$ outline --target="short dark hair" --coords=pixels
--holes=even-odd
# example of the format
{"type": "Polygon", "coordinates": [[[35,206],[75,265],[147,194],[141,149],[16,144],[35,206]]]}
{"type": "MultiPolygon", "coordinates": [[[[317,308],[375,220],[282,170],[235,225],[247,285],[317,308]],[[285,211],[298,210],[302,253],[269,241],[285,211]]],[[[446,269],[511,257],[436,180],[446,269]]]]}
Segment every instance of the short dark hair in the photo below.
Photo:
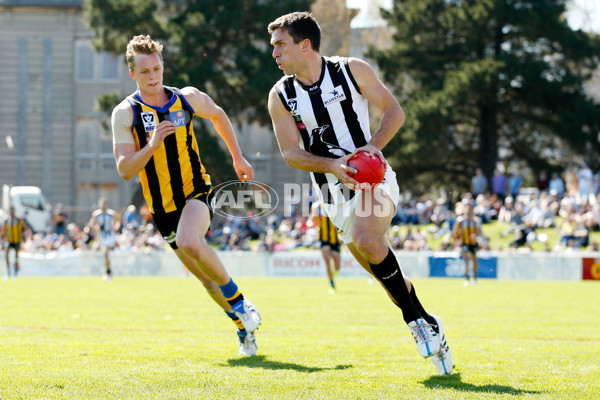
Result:
{"type": "Polygon", "coordinates": [[[276,29],[286,29],[296,44],[305,39],[310,39],[312,49],[318,52],[320,50],[321,36],[321,30],[314,16],[309,12],[294,12],[279,17],[268,25],[268,31],[271,35],[276,29]]]}

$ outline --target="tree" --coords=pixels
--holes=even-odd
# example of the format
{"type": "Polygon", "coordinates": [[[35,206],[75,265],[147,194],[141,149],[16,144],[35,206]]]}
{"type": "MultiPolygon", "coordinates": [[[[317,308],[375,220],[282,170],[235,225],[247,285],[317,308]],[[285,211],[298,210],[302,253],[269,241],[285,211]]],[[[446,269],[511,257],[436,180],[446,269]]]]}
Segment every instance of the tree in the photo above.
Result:
{"type": "MultiPolygon", "coordinates": [[[[163,56],[165,63],[165,80],[171,85],[180,87],[189,85],[196,86],[214,99],[230,116],[263,123],[269,121],[266,103],[270,87],[282,76],[271,56],[270,37],[267,32],[267,24],[280,15],[300,9],[308,9],[313,0],[248,0],[226,1],[202,0],[85,0],[86,17],[96,36],[95,42],[96,48],[118,54],[124,54],[127,42],[135,35],[146,34],[166,44],[163,56]]],[[[203,161],[208,166],[215,181],[231,180],[235,175],[230,163],[222,163],[228,157],[217,143],[218,141],[202,122],[195,125],[200,147],[211,151],[202,151],[203,161]]]]}
{"type": "Polygon", "coordinates": [[[477,165],[490,179],[498,161],[520,161],[535,171],[562,169],[576,153],[597,166],[600,153],[600,106],[585,95],[583,85],[598,65],[600,53],[600,41],[597,35],[572,30],[565,21],[565,0],[397,0],[390,11],[382,11],[384,17],[395,31],[392,46],[384,50],[370,49],[368,55],[378,63],[384,78],[399,95],[408,118],[397,139],[390,144],[393,156],[390,161],[398,170],[400,180],[406,184],[419,182],[423,191],[435,183],[466,189],[477,165]],[[505,154],[499,155],[500,147],[505,154]]]}

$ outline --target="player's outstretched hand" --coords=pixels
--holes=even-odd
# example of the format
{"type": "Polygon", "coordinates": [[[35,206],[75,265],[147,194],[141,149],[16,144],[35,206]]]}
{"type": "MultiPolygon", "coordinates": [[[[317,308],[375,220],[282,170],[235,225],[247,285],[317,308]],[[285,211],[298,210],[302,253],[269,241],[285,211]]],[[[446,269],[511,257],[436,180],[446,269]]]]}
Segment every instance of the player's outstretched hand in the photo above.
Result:
{"type": "Polygon", "coordinates": [[[254,171],[251,165],[246,159],[242,157],[241,159],[235,160],[233,162],[233,166],[239,179],[244,182],[253,180],[255,175],[254,171]]]}

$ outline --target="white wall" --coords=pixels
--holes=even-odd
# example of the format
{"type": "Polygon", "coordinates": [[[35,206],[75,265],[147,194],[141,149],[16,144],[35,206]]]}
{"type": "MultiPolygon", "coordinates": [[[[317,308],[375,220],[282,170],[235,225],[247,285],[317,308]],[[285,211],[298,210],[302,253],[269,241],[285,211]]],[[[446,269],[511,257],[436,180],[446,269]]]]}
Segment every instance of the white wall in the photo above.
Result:
{"type": "MultiPolygon", "coordinates": [[[[578,281],[582,279],[582,257],[600,258],[599,253],[580,253],[574,254],[552,253],[511,253],[491,252],[484,255],[497,258],[497,278],[504,280],[551,280],[578,281]]],[[[320,251],[296,251],[293,252],[259,253],[249,252],[220,252],[219,256],[232,276],[277,276],[288,277],[311,276],[325,277],[325,271],[320,251]]],[[[21,269],[20,276],[101,276],[104,270],[103,256],[98,252],[84,251],[77,252],[21,253],[20,258],[21,269]]],[[[115,250],[111,255],[114,276],[182,276],[185,271],[173,252],[156,252],[149,254],[124,253],[115,250]]],[[[405,274],[414,278],[424,278],[429,276],[429,256],[456,257],[458,263],[458,253],[408,252],[397,252],[396,255],[405,274]]],[[[366,273],[351,256],[348,252],[343,252],[341,277],[368,277],[366,273]]],[[[6,272],[3,251],[0,266],[0,274],[6,272]]]]}

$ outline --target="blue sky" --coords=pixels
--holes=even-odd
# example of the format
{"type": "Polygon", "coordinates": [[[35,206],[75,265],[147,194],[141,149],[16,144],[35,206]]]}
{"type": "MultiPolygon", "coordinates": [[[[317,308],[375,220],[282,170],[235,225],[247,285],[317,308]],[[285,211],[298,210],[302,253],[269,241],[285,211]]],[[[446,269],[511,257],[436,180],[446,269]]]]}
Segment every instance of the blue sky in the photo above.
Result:
{"type": "MultiPolygon", "coordinates": [[[[569,24],[575,29],[592,30],[600,34],[600,0],[572,0],[572,1],[568,8],[568,16],[569,24]]],[[[347,7],[358,8],[364,8],[369,2],[369,0],[346,0],[347,7]]],[[[382,6],[391,5],[392,0],[379,0],[382,6]]]]}

